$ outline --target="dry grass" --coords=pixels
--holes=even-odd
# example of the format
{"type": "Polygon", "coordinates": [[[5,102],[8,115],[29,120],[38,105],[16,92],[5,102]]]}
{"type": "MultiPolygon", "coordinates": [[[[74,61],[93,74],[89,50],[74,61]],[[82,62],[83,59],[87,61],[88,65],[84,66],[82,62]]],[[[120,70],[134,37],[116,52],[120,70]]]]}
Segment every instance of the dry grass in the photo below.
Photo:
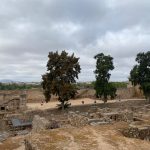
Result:
{"type": "MultiPolygon", "coordinates": [[[[150,146],[150,142],[145,141],[136,139],[128,138],[124,137],[119,130],[127,127],[127,123],[121,122],[119,122],[112,125],[91,126],[87,126],[78,128],[69,128],[49,130],[43,131],[39,133],[32,133],[31,135],[27,136],[27,139],[33,144],[37,145],[37,147],[41,150],[149,150],[150,146]]],[[[24,150],[19,148],[24,139],[24,137],[20,137],[20,138],[15,137],[9,139],[2,144],[0,144],[0,150],[24,150]]]]}
{"type": "Polygon", "coordinates": [[[92,127],[94,126],[88,126],[81,128],[75,128],[61,129],[51,130],[44,132],[40,133],[40,137],[39,134],[33,134],[31,138],[33,143],[38,145],[39,149],[43,150],[47,150],[51,149],[56,150],[149,150],[150,146],[150,142],[140,140],[136,139],[127,138],[122,135],[118,129],[120,129],[125,128],[127,124],[122,122],[118,123],[113,124],[115,125],[107,125],[92,127]]]}

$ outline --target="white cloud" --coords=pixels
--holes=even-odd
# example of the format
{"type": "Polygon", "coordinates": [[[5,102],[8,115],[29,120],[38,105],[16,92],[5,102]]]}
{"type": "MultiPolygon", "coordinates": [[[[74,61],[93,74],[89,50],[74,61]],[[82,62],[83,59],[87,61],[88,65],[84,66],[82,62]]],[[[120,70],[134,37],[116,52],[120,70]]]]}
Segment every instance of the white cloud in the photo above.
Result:
{"type": "Polygon", "coordinates": [[[79,80],[84,81],[94,80],[93,70],[95,69],[95,60],[93,59],[94,55],[101,52],[112,55],[114,58],[115,69],[112,73],[111,80],[128,80],[130,70],[135,62],[134,60],[137,53],[141,51],[146,51],[150,50],[150,27],[149,29],[150,19],[149,13],[150,7],[150,0],[144,0],[140,1],[132,0],[121,1],[115,0],[107,0],[105,1],[99,0],[43,0],[6,0],[1,2],[0,9],[0,54],[0,71],[1,69],[0,79],[5,79],[7,78],[16,80],[33,81],[41,81],[41,76],[46,70],[46,65],[48,52],[58,50],[60,51],[66,49],[70,54],[74,52],[77,57],[80,57],[80,62],[82,70],[79,80]]]}

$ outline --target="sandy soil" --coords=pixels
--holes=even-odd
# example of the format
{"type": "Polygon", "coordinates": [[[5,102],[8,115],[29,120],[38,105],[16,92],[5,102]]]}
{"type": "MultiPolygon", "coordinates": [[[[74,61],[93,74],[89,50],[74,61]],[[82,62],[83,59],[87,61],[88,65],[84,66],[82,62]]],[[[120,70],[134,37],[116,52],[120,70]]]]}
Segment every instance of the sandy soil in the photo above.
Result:
{"type": "MultiPolygon", "coordinates": [[[[46,103],[45,102],[42,106],[41,103],[27,103],[27,105],[28,109],[32,109],[34,110],[38,109],[43,110],[51,108],[56,108],[57,104],[59,104],[59,102],[57,101],[51,101],[53,102],[46,103]]],[[[83,99],[72,100],[68,101],[70,102],[72,106],[83,105],[82,102],[83,101],[84,101],[84,105],[89,104],[94,104],[95,99],[94,101],[94,99],[86,98],[81,98],[83,99]]],[[[107,104],[108,103],[115,103],[119,102],[119,100],[108,100],[107,104]]],[[[97,103],[102,103],[104,102],[100,100],[96,100],[97,103]]],[[[131,100],[133,99],[125,99],[123,100],[120,101],[125,101],[131,100]]],[[[140,98],[139,100],[141,100],[140,98]]]]}

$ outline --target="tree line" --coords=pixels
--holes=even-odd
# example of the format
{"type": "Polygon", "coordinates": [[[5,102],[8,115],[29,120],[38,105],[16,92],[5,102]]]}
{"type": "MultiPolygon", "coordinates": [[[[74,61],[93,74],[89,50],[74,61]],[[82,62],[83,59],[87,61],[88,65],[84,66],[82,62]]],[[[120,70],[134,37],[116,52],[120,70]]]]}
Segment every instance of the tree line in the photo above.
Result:
{"type": "Polygon", "coordinates": [[[25,90],[35,88],[41,88],[41,85],[27,84],[23,83],[25,84],[10,83],[8,84],[4,83],[0,83],[0,90],[25,90]]]}
{"type": "MultiPolygon", "coordinates": [[[[58,51],[54,52],[50,52],[48,56],[47,68],[47,72],[43,75],[42,76],[42,86],[45,97],[46,102],[49,102],[52,94],[58,96],[58,100],[60,103],[59,108],[63,109],[63,110],[69,106],[69,102],[68,104],[69,99],[74,98],[76,93],[77,93],[77,86],[75,86],[76,80],[77,78],[78,80],[78,75],[81,71],[81,69],[79,63],[79,58],[75,57],[74,54],[70,55],[65,51],[62,51],[59,55],[58,51]]],[[[96,97],[103,100],[105,104],[107,102],[108,98],[114,99],[116,96],[116,91],[117,89],[114,83],[110,82],[111,71],[114,69],[113,59],[114,58],[109,55],[105,55],[102,53],[100,53],[96,55],[95,54],[94,59],[96,59],[96,68],[94,72],[96,80],[96,81],[92,83],[93,88],[94,86],[96,97]]],[[[137,63],[133,68],[130,73],[129,81],[131,81],[133,85],[140,85],[140,87],[143,91],[146,98],[150,100],[150,51],[149,51],[145,53],[138,53],[136,59],[137,63]]]]}
{"type": "MultiPolygon", "coordinates": [[[[95,81],[90,82],[89,83],[87,82],[80,82],[76,83],[77,88],[80,89],[86,89],[84,88],[89,89],[94,89],[95,81]]],[[[120,88],[127,88],[127,86],[128,82],[111,82],[117,89],[120,88]]]]}

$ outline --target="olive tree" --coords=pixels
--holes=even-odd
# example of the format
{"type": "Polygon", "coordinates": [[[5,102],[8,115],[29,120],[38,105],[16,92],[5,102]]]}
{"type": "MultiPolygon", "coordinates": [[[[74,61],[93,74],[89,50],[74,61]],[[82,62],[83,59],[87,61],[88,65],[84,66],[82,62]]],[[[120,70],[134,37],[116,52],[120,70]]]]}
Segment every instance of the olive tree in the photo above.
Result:
{"type": "Polygon", "coordinates": [[[47,72],[43,75],[42,76],[42,84],[43,90],[45,97],[46,102],[49,102],[51,98],[51,95],[55,95],[58,96],[58,100],[61,104],[60,107],[64,110],[68,105],[68,100],[74,97],[77,91],[77,90],[74,84],[76,83],[76,79],[78,79],[78,74],[79,74],[81,69],[79,63],[79,58],[76,58],[73,53],[70,57],[66,51],[62,51],[59,55],[58,51],[55,52],[49,52],[47,66],[47,72]]]}
{"type": "Polygon", "coordinates": [[[113,60],[113,58],[109,55],[107,56],[102,53],[99,54],[98,54],[94,57],[96,60],[96,70],[94,71],[96,79],[95,85],[96,95],[97,98],[102,98],[105,104],[107,101],[108,97],[112,97],[110,98],[113,99],[116,97],[116,90],[115,86],[111,83],[109,82],[110,76],[111,76],[110,71],[114,69],[113,60]]]}
{"type": "Polygon", "coordinates": [[[130,75],[129,80],[131,81],[134,86],[139,85],[140,87],[140,89],[142,89],[145,96],[149,101],[150,103],[150,51],[149,51],[145,53],[144,52],[138,53],[136,59],[135,59],[137,63],[130,72],[130,75]]]}

